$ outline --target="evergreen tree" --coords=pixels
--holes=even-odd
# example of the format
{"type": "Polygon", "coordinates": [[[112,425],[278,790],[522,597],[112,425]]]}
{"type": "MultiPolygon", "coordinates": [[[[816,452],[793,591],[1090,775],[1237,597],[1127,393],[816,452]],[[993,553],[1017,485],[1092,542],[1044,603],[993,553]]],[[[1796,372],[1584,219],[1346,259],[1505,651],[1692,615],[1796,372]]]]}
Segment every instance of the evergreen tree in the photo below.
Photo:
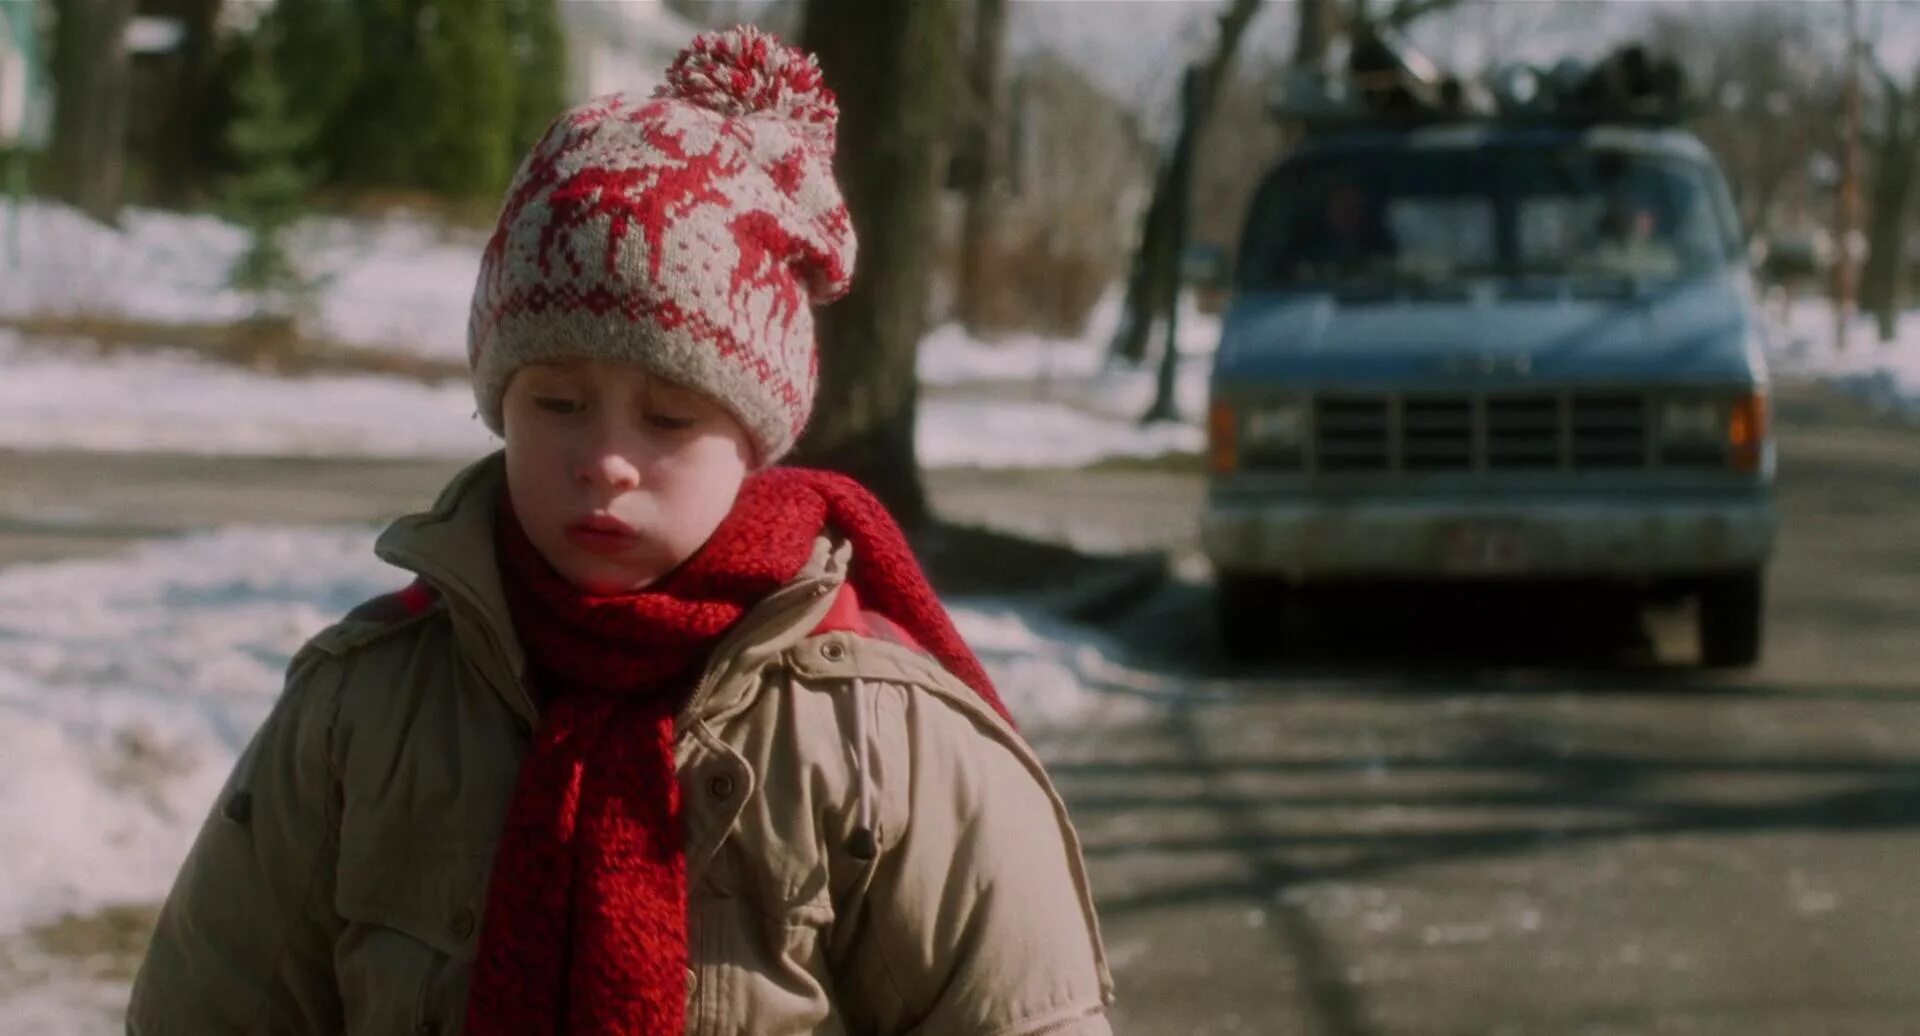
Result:
{"type": "Polygon", "coordinates": [[[436,0],[423,5],[420,32],[419,78],[422,88],[421,162],[416,185],[455,198],[482,196],[502,190],[510,175],[515,131],[515,68],[501,0],[436,0]]]}
{"type": "Polygon", "coordinates": [[[315,179],[299,160],[312,135],[310,129],[289,117],[287,93],[272,59],[273,47],[258,38],[249,45],[245,68],[237,87],[239,114],[228,129],[227,142],[237,172],[221,184],[221,200],[228,217],[248,229],[249,245],[229,272],[230,285],[255,297],[255,319],[292,319],[305,309],[316,285],[300,271],[286,251],[285,233],[301,215],[315,179]]]}
{"type": "Polygon", "coordinates": [[[550,123],[566,106],[568,73],[566,43],[560,19],[559,0],[508,0],[504,8],[516,75],[514,98],[514,126],[510,149],[512,162],[532,148],[550,123]]]}
{"type": "Polygon", "coordinates": [[[344,0],[358,49],[357,74],[344,90],[339,107],[323,125],[321,143],[335,185],[356,189],[398,188],[416,185],[425,122],[431,111],[420,72],[419,25],[433,16],[420,14],[427,0],[344,0]]]}
{"type": "Polygon", "coordinates": [[[285,94],[288,119],[314,129],[302,158],[329,182],[336,179],[340,163],[335,158],[346,149],[336,147],[335,132],[343,121],[342,116],[364,76],[366,63],[356,5],[348,0],[276,0],[262,25],[262,31],[272,43],[272,60],[285,94]]]}
{"type": "Polygon", "coordinates": [[[558,0],[278,0],[268,22],[274,34],[291,116],[317,130],[306,156],[330,185],[356,190],[419,190],[459,199],[483,197],[503,190],[516,162],[566,104],[566,52],[558,0]]]}

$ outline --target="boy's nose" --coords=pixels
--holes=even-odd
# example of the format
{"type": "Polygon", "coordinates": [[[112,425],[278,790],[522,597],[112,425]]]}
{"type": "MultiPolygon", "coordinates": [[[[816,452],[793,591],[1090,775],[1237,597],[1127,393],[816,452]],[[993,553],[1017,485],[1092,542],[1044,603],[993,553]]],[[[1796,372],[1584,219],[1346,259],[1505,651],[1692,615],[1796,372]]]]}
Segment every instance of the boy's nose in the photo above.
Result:
{"type": "Polygon", "coordinates": [[[637,467],[618,451],[604,447],[592,451],[578,469],[578,478],[588,484],[616,492],[629,491],[638,487],[640,479],[637,467]]]}

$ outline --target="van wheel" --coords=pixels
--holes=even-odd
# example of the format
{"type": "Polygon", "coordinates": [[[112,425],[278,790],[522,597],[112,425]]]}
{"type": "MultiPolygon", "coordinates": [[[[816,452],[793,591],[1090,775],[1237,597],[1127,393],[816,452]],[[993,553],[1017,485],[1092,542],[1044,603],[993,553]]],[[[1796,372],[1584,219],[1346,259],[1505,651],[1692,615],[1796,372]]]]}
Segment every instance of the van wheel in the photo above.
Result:
{"type": "Polygon", "coordinates": [[[1764,622],[1764,576],[1759,570],[1710,580],[1701,590],[1698,601],[1698,634],[1701,665],[1707,668],[1721,669],[1750,667],[1758,662],[1762,651],[1764,622]]]}
{"type": "Polygon", "coordinates": [[[1216,621],[1222,645],[1230,658],[1238,660],[1254,660],[1277,657],[1284,651],[1290,589],[1286,583],[1275,579],[1223,573],[1217,577],[1215,601],[1216,621]]]}

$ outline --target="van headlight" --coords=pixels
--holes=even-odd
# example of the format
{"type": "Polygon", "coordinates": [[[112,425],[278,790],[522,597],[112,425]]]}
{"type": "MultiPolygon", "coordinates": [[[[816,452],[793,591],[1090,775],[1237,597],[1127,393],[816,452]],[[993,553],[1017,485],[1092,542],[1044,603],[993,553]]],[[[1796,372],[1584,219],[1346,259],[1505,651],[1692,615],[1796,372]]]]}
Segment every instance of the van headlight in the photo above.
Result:
{"type": "Polygon", "coordinates": [[[1235,401],[1216,399],[1210,408],[1209,435],[1210,468],[1215,474],[1227,475],[1243,469],[1300,470],[1305,466],[1305,449],[1308,437],[1309,411],[1305,399],[1235,401]]]}
{"type": "Polygon", "coordinates": [[[1664,403],[1660,411],[1659,426],[1662,447],[1721,447],[1725,445],[1729,406],[1726,401],[1706,399],[1670,399],[1664,403]]]}
{"type": "Polygon", "coordinates": [[[1290,453],[1297,453],[1305,446],[1308,418],[1308,410],[1304,400],[1266,401],[1248,406],[1243,415],[1243,440],[1245,448],[1263,455],[1290,453]]]}
{"type": "Polygon", "coordinates": [[[1748,473],[1761,468],[1768,426],[1767,398],[1758,392],[1728,397],[1679,397],[1665,400],[1659,409],[1657,426],[1662,463],[1670,466],[1725,467],[1748,473]]]}
{"type": "Polygon", "coordinates": [[[1298,471],[1306,467],[1306,448],[1310,433],[1309,407],[1305,399],[1266,400],[1249,404],[1243,416],[1243,459],[1248,466],[1277,471],[1298,471]]]}

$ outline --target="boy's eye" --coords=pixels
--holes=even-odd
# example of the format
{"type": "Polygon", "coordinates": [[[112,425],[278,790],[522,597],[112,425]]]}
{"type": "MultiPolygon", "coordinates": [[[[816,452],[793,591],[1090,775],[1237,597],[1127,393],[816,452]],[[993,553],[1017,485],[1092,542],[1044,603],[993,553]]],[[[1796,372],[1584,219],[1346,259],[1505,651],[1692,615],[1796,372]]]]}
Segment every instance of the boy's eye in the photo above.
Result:
{"type": "Polygon", "coordinates": [[[682,418],[659,414],[649,414],[646,419],[649,424],[655,428],[667,431],[681,431],[692,427],[695,423],[693,419],[682,418]]]}
{"type": "Polygon", "coordinates": [[[584,408],[582,404],[574,400],[561,397],[534,397],[534,403],[541,410],[560,415],[569,415],[577,413],[584,408]]]}

